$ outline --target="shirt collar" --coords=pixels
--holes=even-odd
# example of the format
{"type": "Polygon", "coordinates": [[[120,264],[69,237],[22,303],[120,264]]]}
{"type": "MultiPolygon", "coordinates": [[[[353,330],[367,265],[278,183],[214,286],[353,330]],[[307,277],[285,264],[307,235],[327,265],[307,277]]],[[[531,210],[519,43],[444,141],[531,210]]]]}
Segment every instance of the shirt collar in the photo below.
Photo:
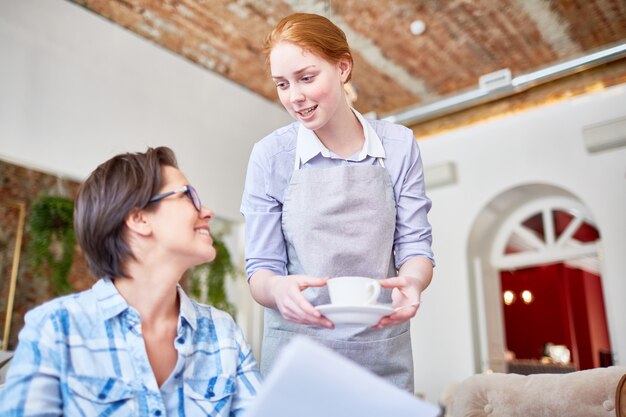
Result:
{"type": "Polygon", "coordinates": [[[129,308],[128,304],[121,295],[110,278],[101,278],[93,287],[93,289],[104,318],[105,320],[109,320],[129,308]]]}
{"type": "MultiPolygon", "coordinates": [[[[298,143],[301,161],[304,164],[319,154],[327,158],[331,156],[330,152],[322,143],[317,136],[314,131],[310,130],[301,124],[298,131],[298,143]]],[[[351,109],[359,121],[363,129],[365,139],[363,147],[354,160],[359,161],[364,159],[368,156],[379,158],[385,158],[385,152],[380,139],[376,132],[363,116],[353,108],[351,109]]]]}
{"type": "Polygon", "coordinates": [[[180,303],[180,318],[185,320],[190,326],[193,330],[197,330],[197,317],[196,310],[191,300],[184,291],[179,284],[177,287],[180,303]]]}
{"type": "MultiPolygon", "coordinates": [[[[104,318],[106,321],[118,315],[131,307],[121,295],[110,278],[101,278],[93,287],[94,291],[104,318]]],[[[180,303],[180,318],[184,319],[195,331],[197,325],[197,318],[196,311],[191,300],[186,294],[179,284],[177,287],[180,303]]]]}

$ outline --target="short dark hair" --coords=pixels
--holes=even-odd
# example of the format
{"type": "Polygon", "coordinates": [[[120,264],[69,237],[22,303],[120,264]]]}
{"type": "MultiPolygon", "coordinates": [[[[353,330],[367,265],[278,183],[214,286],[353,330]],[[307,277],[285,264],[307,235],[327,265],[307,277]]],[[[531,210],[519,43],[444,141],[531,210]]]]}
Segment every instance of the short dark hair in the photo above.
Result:
{"type": "Polygon", "coordinates": [[[108,277],[113,278],[128,276],[124,269],[124,264],[129,258],[136,259],[124,238],[125,220],[128,214],[135,209],[143,209],[148,206],[150,198],[159,191],[162,185],[161,166],[171,166],[177,168],[175,153],[168,147],[149,148],[145,153],[126,153],[117,155],[97,167],[80,187],[74,209],[74,226],[77,240],[82,249],[89,268],[96,278],[108,277]]]}

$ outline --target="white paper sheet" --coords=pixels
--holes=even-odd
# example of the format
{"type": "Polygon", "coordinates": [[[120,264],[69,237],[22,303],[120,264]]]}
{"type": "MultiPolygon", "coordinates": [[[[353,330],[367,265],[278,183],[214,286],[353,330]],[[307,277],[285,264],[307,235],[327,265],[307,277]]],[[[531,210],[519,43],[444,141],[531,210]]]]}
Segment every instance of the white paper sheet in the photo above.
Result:
{"type": "Polygon", "coordinates": [[[402,390],[327,348],[304,337],[298,337],[285,347],[280,358],[266,379],[257,397],[244,417],[430,417],[437,417],[440,413],[440,407],[422,400],[402,390]]]}

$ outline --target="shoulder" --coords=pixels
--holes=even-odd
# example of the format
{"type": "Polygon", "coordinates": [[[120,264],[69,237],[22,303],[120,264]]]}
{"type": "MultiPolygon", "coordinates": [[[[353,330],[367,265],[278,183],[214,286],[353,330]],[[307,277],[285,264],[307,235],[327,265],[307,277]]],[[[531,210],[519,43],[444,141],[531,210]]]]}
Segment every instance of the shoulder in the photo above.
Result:
{"type": "Polygon", "coordinates": [[[259,157],[272,159],[286,153],[294,153],[296,147],[299,124],[296,121],[290,124],[275,130],[255,144],[253,150],[253,156],[258,155],[259,157]]]}
{"type": "Polygon", "coordinates": [[[393,165],[398,161],[408,161],[418,159],[419,150],[416,139],[412,130],[404,126],[393,123],[383,120],[367,120],[375,130],[381,141],[387,157],[387,161],[391,161],[393,165]]]}
{"type": "Polygon", "coordinates": [[[36,307],[28,312],[25,317],[25,325],[29,327],[41,330],[48,326],[52,326],[55,333],[68,333],[70,328],[69,322],[76,322],[82,323],[93,320],[98,314],[97,304],[92,290],[85,291],[56,298],[46,302],[36,307]]]}
{"type": "Polygon", "coordinates": [[[414,139],[413,131],[405,126],[389,122],[385,120],[367,119],[368,123],[372,126],[378,135],[382,140],[386,140],[404,142],[410,141],[414,139]]]}
{"type": "Polygon", "coordinates": [[[278,201],[282,202],[285,191],[292,175],[295,157],[299,124],[295,122],[276,130],[255,144],[249,159],[247,179],[247,185],[244,191],[244,195],[257,193],[261,192],[270,196],[278,201]]]}

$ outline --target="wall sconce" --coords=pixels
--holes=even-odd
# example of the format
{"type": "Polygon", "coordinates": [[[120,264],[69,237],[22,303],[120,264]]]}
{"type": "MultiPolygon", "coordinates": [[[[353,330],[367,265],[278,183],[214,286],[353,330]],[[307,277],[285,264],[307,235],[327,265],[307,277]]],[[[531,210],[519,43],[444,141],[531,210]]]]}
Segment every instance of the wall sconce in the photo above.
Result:
{"type": "MultiPolygon", "coordinates": [[[[512,290],[507,290],[503,292],[503,298],[504,304],[508,306],[513,304],[517,298],[516,294],[512,290]]],[[[529,290],[523,290],[520,295],[523,302],[528,305],[534,301],[534,297],[533,293],[529,290]]]]}
{"type": "Polygon", "coordinates": [[[516,298],[515,294],[512,291],[508,290],[503,293],[503,298],[505,305],[511,305],[514,301],[515,303],[516,298]]]}
{"type": "Polygon", "coordinates": [[[522,299],[525,304],[530,304],[534,299],[534,297],[531,291],[527,290],[524,290],[521,294],[522,299]]]}

